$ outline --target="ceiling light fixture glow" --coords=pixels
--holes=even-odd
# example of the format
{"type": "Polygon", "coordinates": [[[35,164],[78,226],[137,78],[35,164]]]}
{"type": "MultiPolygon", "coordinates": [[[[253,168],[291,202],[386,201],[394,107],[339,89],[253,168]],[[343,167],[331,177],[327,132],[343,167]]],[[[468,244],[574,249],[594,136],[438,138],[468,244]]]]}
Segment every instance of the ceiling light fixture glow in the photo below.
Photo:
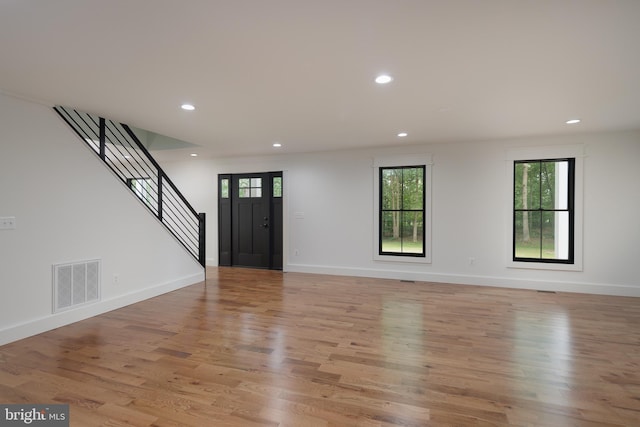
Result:
{"type": "Polygon", "coordinates": [[[581,120],[579,119],[571,119],[566,121],[566,124],[576,124],[581,122],[581,120]]]}
{"type": "Polygon", "coordinates": [[[282,145],[283,144],[279,143],[275,142],[277,143],[273,143],[273,147],[278,148],[282,147],[282,145]]]}
{"type": "Polygon", "coordinates": [[[405,132],[401,132],[397,134],[397,136],[402,138],[403,137],[409,136],[407,135],[409,134],[405,132]]]}
{"type": "Polygon", "coordinates": [[[195,110],[195,106],[194,105],[185,103],[186,104],[182,104],[181,107],[184,110],[191,111],[195,110]]]}
{"type": "Polygon", "coordinates": [[[190,156],[192,157],[196,157],[199,155],[196,153],[191,153],[190,156]]]}
{"type": "Polygon", "coordinates": [[[379,84],[385,84],[389,83],[394,80],[393,79],[391,76],[384,74],[383,74],[376,77],[375,82],[379,84]]]}

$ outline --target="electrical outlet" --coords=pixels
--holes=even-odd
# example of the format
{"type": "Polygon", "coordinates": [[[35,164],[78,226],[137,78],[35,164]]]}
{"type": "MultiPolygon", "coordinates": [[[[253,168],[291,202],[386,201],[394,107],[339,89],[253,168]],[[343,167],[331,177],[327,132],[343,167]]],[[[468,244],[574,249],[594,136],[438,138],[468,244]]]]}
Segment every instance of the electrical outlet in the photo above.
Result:
{"type": "Polygon", "coordinates": [[[474,264],[475,266],[476,261],[475,257],[469,257],[468,260],[469,265],[473,266],[474,264]]]}
{"type": "Polygon", "coordinates": [[[16,229],[16,218],[14,217],[1,217],[0,220],[0,229],[4,229],[7,230],[12,229],[16,229]]]}
{"type": "Polygon", "coordinates": [[[119,285],[120,279],[120,278],[118,274],[114,274],[113,277],[113,283],[117,285],[118,283],[119,285]]]}

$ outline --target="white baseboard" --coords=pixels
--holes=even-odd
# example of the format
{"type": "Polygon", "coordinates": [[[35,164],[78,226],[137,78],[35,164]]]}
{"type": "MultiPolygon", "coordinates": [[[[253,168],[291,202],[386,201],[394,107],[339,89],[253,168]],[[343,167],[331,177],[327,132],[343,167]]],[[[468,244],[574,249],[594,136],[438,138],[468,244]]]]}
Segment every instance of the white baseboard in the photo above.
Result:
{"type": "Polygon", "coordinates": [[[104,299],[93,304],[84,305],[75,309],[35,319],[0,330],[0,345],[2,345],[38,334],[110,311],[166,293],[191,285],[204,281],[204,269],[202,272],[123,295],[108,299],[104,299]]]}
{"type": "Polygon", "coordinates": [[[580,293],[617,296],[640,297],[640,287],[616,284],[537,280],[514,278],[468,275],[461,275],[438,273],[414,272],[386,269],[368,269],[345,267],[324,266],[301,264],[289,264],[285,266],[284,272],[294,272],[363,277],[444,283],[485,286],[548,291],[580,293]]]}

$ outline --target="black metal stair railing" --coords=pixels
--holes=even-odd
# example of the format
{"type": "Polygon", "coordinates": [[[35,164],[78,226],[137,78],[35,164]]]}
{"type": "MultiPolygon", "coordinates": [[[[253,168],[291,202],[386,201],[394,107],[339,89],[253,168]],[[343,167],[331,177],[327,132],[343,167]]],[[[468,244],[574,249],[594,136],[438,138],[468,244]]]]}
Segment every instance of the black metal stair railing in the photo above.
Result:
{"type": "Polygon", "coordinates": [[[55,110],[79,136],[111,169],[164,225],[196,260],[204,267],[205,263],[205,214],[196,212],[133,132],[127,125],[65,107],[55,106],[55,110]]]}

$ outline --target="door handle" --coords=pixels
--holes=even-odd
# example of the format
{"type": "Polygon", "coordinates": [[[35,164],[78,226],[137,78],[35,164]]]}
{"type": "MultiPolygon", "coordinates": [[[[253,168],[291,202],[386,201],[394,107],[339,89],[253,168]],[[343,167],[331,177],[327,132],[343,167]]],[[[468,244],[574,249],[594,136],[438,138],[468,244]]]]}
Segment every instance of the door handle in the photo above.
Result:
{"type": "Polygon", "coordinates": [[[264,223],[263,226],[263,228],[267,228],[270,226],[266,223],[264,223]]]}

